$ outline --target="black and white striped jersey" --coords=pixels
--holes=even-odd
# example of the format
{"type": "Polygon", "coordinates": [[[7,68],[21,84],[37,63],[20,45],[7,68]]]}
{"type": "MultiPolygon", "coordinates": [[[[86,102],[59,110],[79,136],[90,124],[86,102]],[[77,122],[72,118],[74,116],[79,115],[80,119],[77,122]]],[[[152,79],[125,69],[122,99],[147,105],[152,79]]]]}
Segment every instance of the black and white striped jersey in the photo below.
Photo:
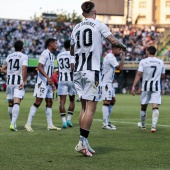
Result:
{"type": "Polygon", "coordinates": [[[72,57],[70,54],[70,51],[63,51],[65,52],[61,52],[59,55],[58,53],[57,60],[59,71],[59,82],[62,81],[73,81],[73,72],[71,70],[71,63],[75,64],[73,63],[75,63],[75,59],[73,55],[72,57]]]}
{"type": "Polygon", "coordinates": [[[28,66],[28,56],[24,54],[21,52],[15,52],[13,53],[8,56],[7,57],[5,61],[7,65],[7,85],[19,85],[21,84],[23,80],[22,73],[22,66],[28,66]]]}
{"type": "Polygon", "coordinates": [[[75,72],[80,71],[91,70],[95,70],[100,71],[100,59],[102,55],[102,41],[103,37],[106,38],[110,35],[112,34],[107,26],[98,20],[95,20],[91,18],[87,18],[87,19],[83,21],[75,26],[72,32],[71,39],[71,45],[74,45],[75,61],[75,72]]]}
{"type": "MultiPolygon", "coordinates": [[[[52,76],[52,75],[54,68],[54,55],[47,49],[45,50],[44,50],[40,56],[39,60],[39,64],[40,62],[43,66],[43,68],[44,72],[49,76],[50,79],[52,76]]],[[[41,81],[45,84],[47,84],[47,80],[46,77],[44,77],[38,70],[38,74],[37,81],[39,84],[41,81]]]]}
{"type": "Polygon", "coordinates": [[[140,61],[138,71],[142,72],[142,91],[161,91],[161,84],[160,82],[161,78],[161,74],[163,74],[165,73],[165,69],[163,61],[155,57],[150,57],[143,59],[140,61]]]}

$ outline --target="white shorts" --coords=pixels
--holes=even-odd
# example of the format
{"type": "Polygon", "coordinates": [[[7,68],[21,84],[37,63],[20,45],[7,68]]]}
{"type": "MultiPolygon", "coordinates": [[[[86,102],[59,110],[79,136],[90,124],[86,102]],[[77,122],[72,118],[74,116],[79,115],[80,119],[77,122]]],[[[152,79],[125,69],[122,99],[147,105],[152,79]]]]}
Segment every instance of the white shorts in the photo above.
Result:
{"type": "Polygon", "coordinates": [[[41,83],[36,83],[35,85],[34,92],[33,96],[40,98],[44,98],[42,99],[49,98],[53,98],[53,91],[51,86],[49,85],[43,84],[45,83],[39,82],[41,83]]]}
{"type": "Polygon", "coordinates": [[[76,91],[74,83],[70,81],[62,81],[58,83],[58,95],[70,95],[71,96],[76,95],[76,91]]]}
{"type": "Polygon", "coordinates": [[[76,90],[79,96],[79,98],[80,98],[92,101],[98,101],[99,99],[98,89],[99,83],[99,71],[93,71],[87,70],[85,71],[75,72],[74,75],[74,82],[76,90]]]}
{"type": "Polygon", "coordinates": [[[19,85],[7,85],[6,93],[7,95],[7,100],[13,100],[14,98],[18,98],[23,99],[25,94],[25,90],[23,87],[20,91],[19,89],[19,85]]]}
{"type": "Polygon", "coordinates": [[[153,104],[159,104],[160,106],[161,102],[161,92],[154,92],[146,91],[142,91],[140,99],[140,101],[142,105],[150,103],[153,104]]]}
{"type": "Polygon", "coordinates": [[[113,85],[113,83],[106,83],[108,84],[104,85],[101,86],[102,90],[101,89],[102,93],[102,100],[112,100],[113,97],[115,97],[115,91],[113,85]]]}

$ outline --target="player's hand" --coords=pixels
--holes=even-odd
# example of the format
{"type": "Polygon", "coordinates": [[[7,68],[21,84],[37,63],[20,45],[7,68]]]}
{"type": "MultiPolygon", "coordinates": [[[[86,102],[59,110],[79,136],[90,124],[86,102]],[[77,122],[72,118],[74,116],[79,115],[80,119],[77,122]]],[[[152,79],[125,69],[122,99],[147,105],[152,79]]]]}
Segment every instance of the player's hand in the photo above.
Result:
{"type": "Polygon", "coordinates": [[[23,81],[19,86],[19,90],[22,90],[20,89],[24,88],[25,83],[23,81]]]}
{"type": "Polygon", "coordinates": [[[132,86],[131,92],[134,97],[135,94],[135,88],[136,87],[132,86]]]}
{"type": "Polygon", "coordinates": [[[53,82],[51,86],[54,93],[55,89],[56,91],[56,87],[53,82]]]}
{"type": "Polygon", "coordinates": [[[52,85],[53,82],[52,81],[48,76],[47,81],[47,83],[50,85],[52,85]]]}
{"type": "Polygon", "coordinates": [[[124,61],[125,59],[125,53],[122,49],[121,51],[121,57],[124,61]]]}

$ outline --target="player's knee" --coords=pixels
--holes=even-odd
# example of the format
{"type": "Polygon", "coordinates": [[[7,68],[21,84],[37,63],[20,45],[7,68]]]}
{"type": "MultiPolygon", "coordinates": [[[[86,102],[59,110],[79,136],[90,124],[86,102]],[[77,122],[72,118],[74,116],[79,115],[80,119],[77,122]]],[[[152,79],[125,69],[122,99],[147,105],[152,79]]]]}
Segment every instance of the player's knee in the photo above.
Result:
{"type": "Polygon", "coordinates": [[[33,104],[37,109],[41,104],[42,103],[37,103],[39,104],[35,103],[33,104]]]}

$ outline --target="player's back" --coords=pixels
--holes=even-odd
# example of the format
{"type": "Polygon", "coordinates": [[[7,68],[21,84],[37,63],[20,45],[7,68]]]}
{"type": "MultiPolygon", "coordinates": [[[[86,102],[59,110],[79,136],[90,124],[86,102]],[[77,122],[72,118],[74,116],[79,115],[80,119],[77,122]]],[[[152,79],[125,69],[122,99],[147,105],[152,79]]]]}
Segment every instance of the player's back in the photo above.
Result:
{"type": "Polygon", "coordinates": [[[63,51],[65,52],[60,52],[62,53],[58,54],[57,59],[57,61],[59,69],[59,81],[73,81],[73,74],[71,68],[71,64],[74,59],[74,58],[75,57],[70,55],[70,51],[63,51]]]}
{"type": "Polygon", "coordinates": [[[75,63],[75,71],[92,70],[100,70],[100,58],[102,54],[102,36],[106,37],[111,34],[111,33],[106,25],[101,22],[97,20],[91,19],[93,18],[88,18],[75,26],[72,33],[72,37],[71,44],[73,39],[74,43],[75,63]]]}
{"type": "Polygon", "coordinates": [[[160,83],[161,75],[161,74],[164,73],[164,69],[165,70],[163,61],[155,57],[149,57],[140,61],[140,66],[141,64],[143,68],[142,83],[142,91],[161,91],[160,83]]]}
{"type": "Polygon", "coordinates": [[[21,52],[15,52],[11,54],[6,58],[7,68],[7,84],[10,85],[8,84],[15,85],[19,85],[21,82],[23,78],[22,77],[22,67],[23,65],[28,66],[28,56],[24,54],[21,52]]]}

